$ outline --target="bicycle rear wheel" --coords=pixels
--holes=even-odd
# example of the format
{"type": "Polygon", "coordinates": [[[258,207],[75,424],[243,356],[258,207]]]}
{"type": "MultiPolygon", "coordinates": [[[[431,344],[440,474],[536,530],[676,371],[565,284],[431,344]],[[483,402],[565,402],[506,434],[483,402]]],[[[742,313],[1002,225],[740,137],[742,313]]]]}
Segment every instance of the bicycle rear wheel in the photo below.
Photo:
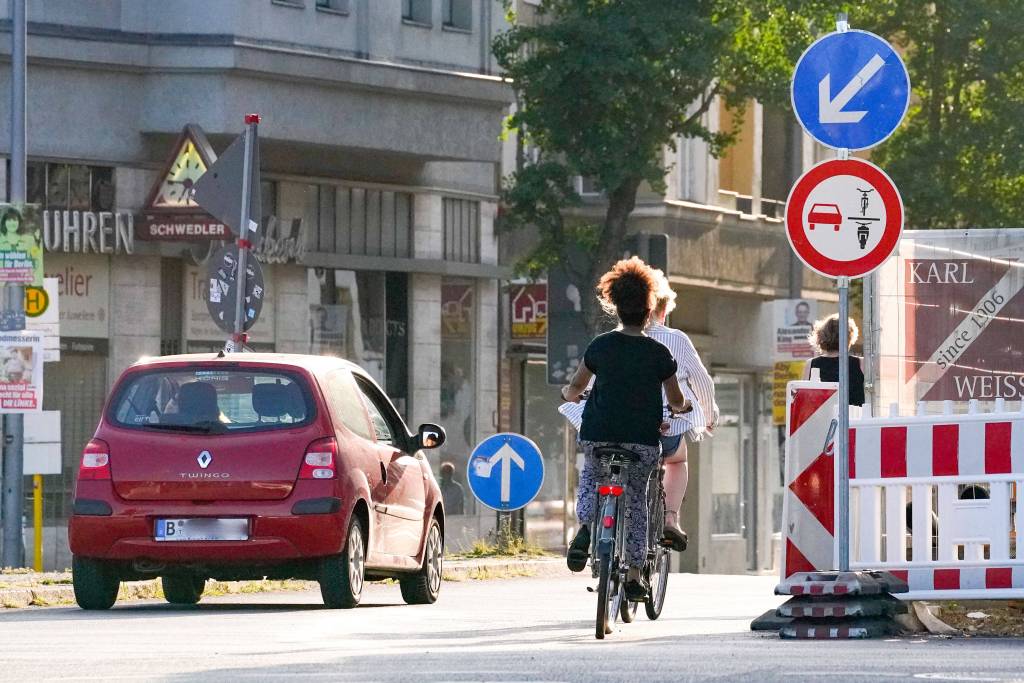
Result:
{"type": "Polygon", "coordinates": [[[645,601],[645,611],[650,620],[657,620],[661,614],[666,596],[670,554],[668,550],[662,547],[658,547],[655,552],[655,557],[653,563],[653,569],[650,582],[651,586],[650,594],[645,601]]]}
{"type": "Polygon", "coordinates": [[[617,599],[619,591],[617,572],[613,570],[611,553],[607,553],[600,558],[600,564],[598,590],[598,600],[595,630],[596,639],[604,639],[606,634],[611,633],[611,620],[615,619],[612,613],[613,601],[617,599]]]}
{"type": "Polygon", "coordinates": [[[639,603],[627,599],[624,592],[624,585],[620,589],[620,606],[619,613],[624,623],[632,623],[635,619],[639,603]]]}

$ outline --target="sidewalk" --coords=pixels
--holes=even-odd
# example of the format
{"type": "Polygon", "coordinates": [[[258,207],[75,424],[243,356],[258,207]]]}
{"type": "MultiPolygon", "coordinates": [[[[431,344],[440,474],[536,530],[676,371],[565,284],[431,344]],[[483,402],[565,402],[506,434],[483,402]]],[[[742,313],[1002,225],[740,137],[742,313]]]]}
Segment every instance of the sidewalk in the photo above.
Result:
{"type": "MultiPolygon", "coordinates": [[[[52,572],[38,573],[26,570],[0,570],[0,609],[70,605],[75,603],[70,572],[52,572]]],[[[445,560],[442,579],[454,582],[523,577],[551,577],[569,575],[564,558],[536,559],[494,558],[468,560],[464,559],[445,560]]],[[[317,586],[316,582],[298,580],[276,581],[264,581],[230,582],[208,581],[203,595],[213,595],[311,590],[317,586]]],[[[155,599],[163,598],[159,580],[122,582],[118,600],[124,601],[155,599]]]]}

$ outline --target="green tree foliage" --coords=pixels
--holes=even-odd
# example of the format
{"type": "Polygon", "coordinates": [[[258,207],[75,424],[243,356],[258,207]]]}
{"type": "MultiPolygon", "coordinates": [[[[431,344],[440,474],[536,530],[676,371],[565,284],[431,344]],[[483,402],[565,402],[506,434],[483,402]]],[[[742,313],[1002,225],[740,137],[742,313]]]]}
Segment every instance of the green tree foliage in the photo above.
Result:
{"type": "Polygon", "coordinates": [[[1024,33],[1019,29],[1024,3],[1019,0],[893,0],[850,8],[853,27],[873,30],[903,48],[914,94],[907,118],[895,134],[872,153],[872,158],[893,177],[907,206],[908,228],[1024,227],[1024,33]]]}
{"type": "MultiPolygon", "coordinates": [[[[645,183],[657,190],[664,189],[664,151],[679,136],[704,139],[717,157],[733,139],[733,131],[709,131],[703,116],[718,97],[738,111],[750,100],[785,103],[794,60],[817,33],[802,13],[793,11],[794,0],[542,0],[539,21],[533,25],[517,23],[493,42],[495,57],[514,88],[519,106],[507,125],[520,133],[523,143],[539,150],[540,158],[517,169],[503,189],[502,231],[531,226],[539,232],[539,240],[520,266],[535,275],[565,258],[570,247],[582,247],[589,255],[590,268],[574,275],[581,292],[590,292],[599,275],[617,258],[639,188],[645,183]],[[603,221],[587,221],[568,209],[581,203],[572,185],[573,176],[591,177],[608,199],[603,221]]],[[[584,296],[584,314],[591,331],[597,331],[599,312],[593,296],[584,296]]]]}

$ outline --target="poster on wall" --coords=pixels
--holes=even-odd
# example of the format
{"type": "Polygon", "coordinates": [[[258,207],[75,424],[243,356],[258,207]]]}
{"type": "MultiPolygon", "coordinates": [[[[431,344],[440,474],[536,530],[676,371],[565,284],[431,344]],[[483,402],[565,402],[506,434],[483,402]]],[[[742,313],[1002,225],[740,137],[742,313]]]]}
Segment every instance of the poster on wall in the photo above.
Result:
{"type": "Polygon", "coordinates": [[[808,299],[782,299],[771,302],[773,318],[774,340],[773,357],[774,361],[773,376],[773,424],[780,426],[786,423],[786,388],[789,382],[802,378],[806,360],[814,356],[815,352],[809,341],[809,335],[813,327],[813,323],[817,316],[817,301],[808,299]]]}
{"type": "Polygon", "coordinates": [[[309,316],[308,353],[318,355],[345,355],[346,346],[348,315],[348,305],[309,304],[309,316]]]}
{"type": "Polygon", "coordinates": [[[878,273],[874,283],[877,300],[875,326],[880,357],[877,381],[880,405],[899,404],[907,411],[919,401],[925,402],[932,413],[939,408],[935,402],[1003,399],[1013,401],[1024,398],[1024,267],[1024,230],[992,230],[938,230],[905,232],[896,255],[878,273]]]}
{"type": "Polygon", "coordinates": [[[0,203],[0,282],[4,283],[43,286],[43,256],[42,233],[38,206],[30,204],[12,204],[0,203]]]}
{"type": "Polygon", "coordinates": [[[442,284],[441,316],[442,324],[442,338],[453,340],[471,340],[472,334],[473,286],[468,284],[442,284]]]}
{"type": "Polygon", "coordinates": [[[41,411],[43,396],[43,334],[35,331],[21,331],[0,333],[0,413],[24,413],[41,411]]]}
{"type": "Polygon", "coordinates": [[[511,327],[511,339],[545,339],[547,332],[547,284],[524,284],[513,285],[510,291],[511,327]]]}

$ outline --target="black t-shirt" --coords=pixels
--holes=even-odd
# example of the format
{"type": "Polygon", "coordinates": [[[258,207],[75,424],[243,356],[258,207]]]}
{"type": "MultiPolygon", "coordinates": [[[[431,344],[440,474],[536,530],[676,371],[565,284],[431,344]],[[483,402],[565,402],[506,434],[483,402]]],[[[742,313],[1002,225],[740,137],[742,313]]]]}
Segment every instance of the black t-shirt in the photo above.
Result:
{"type": "MultiPolygon", "coordinates": [[[[849,404],[855,406],[862,406],[865,401],[864,378],[860,358],[852,355],[849,358],[849,404]]],[[[820,380],[824,382],[838,382],[839,366],[839,357],[819,356],[811,360],[811,367],[819,369],[820,380]]]]}
{"type": "Polygon", "coordinates": [[[597,377],[583,413],[580,439],[590,441],[655,445],[659,444],[659,428],[663,418],[662,383],[676,372],[676,363],[667,347],[650,337],[627,335],[616,330],[598,336],[589,345],[584,356],[584,364],[597,377]]]}

